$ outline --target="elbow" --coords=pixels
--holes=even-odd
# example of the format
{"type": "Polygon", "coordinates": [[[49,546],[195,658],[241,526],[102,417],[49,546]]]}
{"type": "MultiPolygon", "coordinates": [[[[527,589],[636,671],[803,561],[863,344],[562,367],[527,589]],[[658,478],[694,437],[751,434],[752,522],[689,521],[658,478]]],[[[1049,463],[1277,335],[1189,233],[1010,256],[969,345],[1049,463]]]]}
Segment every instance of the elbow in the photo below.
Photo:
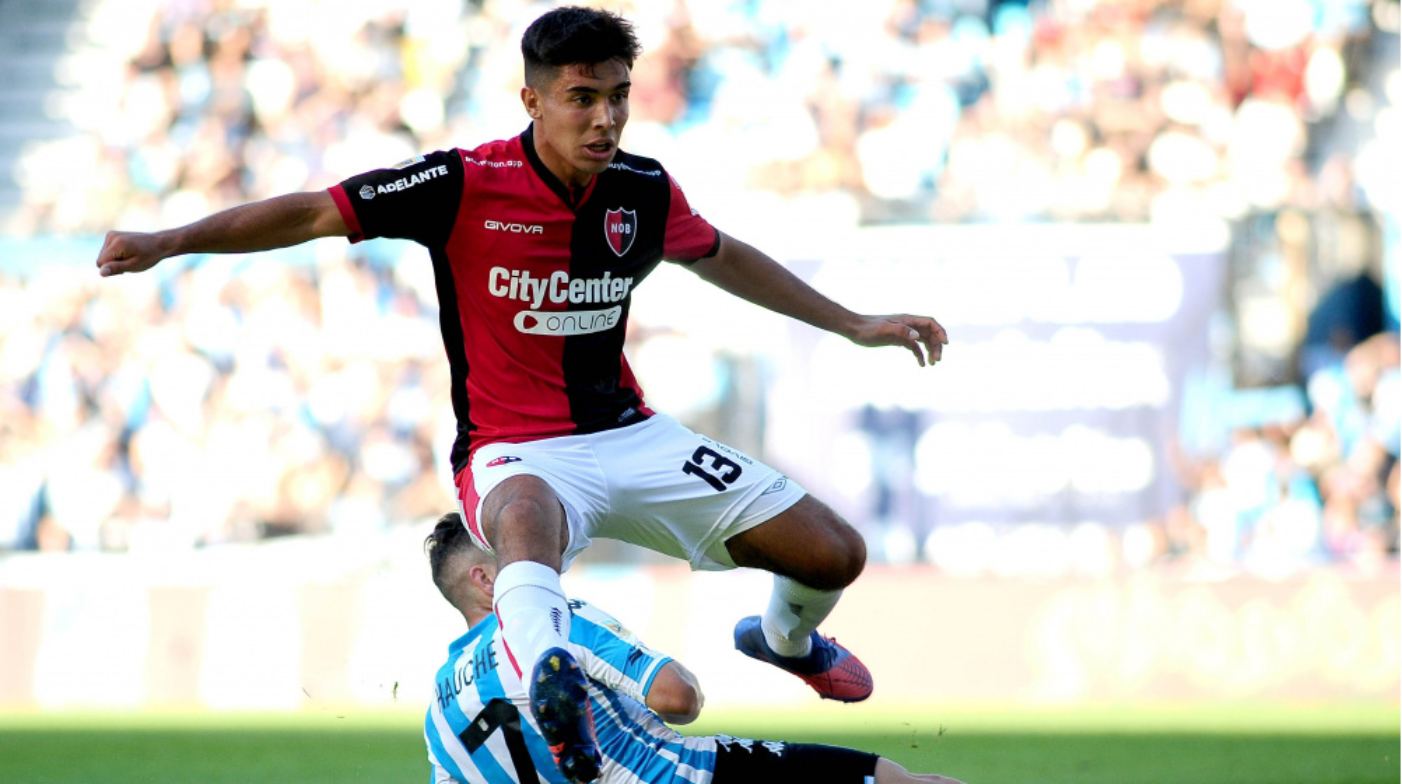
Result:
{"type": "Polygon", "coordinates": [[[657,711],[668,724],[678,725],[689,724],[699,717],[704,701],[703,696],[697,688],[686,686],[676,690],[675,694],[668,695],[667,699],[659,701],[657,711]]]}
{"type": "Polygon", "coordinates": [[[666,667],[656,680],[647,696],[647,705],[667,722],[675,725],[686,724],[696,720],[700,713],[704,704],[704,697],[694,676],[674,662],[666,667]]]}
{"type": "Polygon", "coordinates": [[[678,662],[672,661],[665,665],[655,678],[646,697],[647,706],[669,724],[677,725],[690,723],[698,717],[705,701],[696,677],[678,662]]]}

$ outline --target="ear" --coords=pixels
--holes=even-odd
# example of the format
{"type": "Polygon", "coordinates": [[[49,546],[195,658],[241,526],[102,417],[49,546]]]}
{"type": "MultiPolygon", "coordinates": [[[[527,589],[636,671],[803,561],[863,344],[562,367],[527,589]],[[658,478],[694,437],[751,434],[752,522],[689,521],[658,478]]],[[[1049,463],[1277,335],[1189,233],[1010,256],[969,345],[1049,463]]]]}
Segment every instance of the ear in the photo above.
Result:
{"type": "Polygon", "coordinates": [[[494,592],[494,577],[487,568],[480,564],[476,564],[469,568],[469,578],[474,586],[488,597],[492,597],[494,592]]]}
{"type": "Polygon", "coordinates": [[[541,118],[541,97],[537,91],[532,87],[528,85],[521,88],[520,97],[528,115],[533,119],[537,120],[541,118]]]}

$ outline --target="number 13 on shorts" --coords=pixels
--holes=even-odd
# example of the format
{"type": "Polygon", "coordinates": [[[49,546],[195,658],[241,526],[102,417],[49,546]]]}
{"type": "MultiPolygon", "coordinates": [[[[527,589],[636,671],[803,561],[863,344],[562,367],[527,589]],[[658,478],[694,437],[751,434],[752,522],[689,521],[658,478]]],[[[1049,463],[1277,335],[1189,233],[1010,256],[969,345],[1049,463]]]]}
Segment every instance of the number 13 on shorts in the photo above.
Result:
{"type": "Polygon", "coordinates": [[[708,446],[702,445],[695,450],[688,461],[682,464],[681,469],[684,473],[694,476],[705,482],[718,492],[722,492],[740,478],[743,469],[741,465],[708,446]]]}

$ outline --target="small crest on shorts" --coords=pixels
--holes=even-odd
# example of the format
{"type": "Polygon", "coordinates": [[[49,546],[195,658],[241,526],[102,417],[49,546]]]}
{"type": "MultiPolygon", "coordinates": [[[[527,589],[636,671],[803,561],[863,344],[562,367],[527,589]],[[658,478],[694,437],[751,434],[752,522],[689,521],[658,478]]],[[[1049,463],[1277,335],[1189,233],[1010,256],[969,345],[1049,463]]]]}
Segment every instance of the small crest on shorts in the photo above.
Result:
{"type": "Polygon", "coordinates": [[[367,201],[373,199],[376,194],[375,188],[368,184],[364,184],[358,191],[360,198],[367,201]]]}
{"type": "Polygon", "coordinates": [[[767,495],[780,492],[786,488],[787,484],[787,479],[784,477],[780,477],[760,495],[767,495]]]}
{"type": "Polygon", "coordinates": [[[631,248],[638,230],[638,222],[636,210],[628,210],[621,208],[607,210],[605,216],[605,227],[606,239],[611,249],[620,257],[624,256],[631,248]]]}
{"type": "Polygon", "coordinates": [[[514,456],[499,456],[487,462],[485,467],[490,468],[497,467],[516,462],[520,462],[522,458],[514,456]]]}

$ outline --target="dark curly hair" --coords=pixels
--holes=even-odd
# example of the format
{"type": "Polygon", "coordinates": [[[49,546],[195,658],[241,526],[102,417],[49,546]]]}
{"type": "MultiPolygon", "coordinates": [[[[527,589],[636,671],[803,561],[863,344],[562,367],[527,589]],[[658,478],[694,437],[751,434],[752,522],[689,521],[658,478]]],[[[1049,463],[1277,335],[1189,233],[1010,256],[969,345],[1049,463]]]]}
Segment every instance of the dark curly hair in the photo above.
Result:
{"type": "Polygon", "coordinates": [[[594,65],[616,59],[621,60],[631,69],[641,50],[631,23],[620,16],[607,11],[576,6],[565,6],[550,11],[535,20],[526,30],[521,41],[526,83],[535,87],[548,80],[559,67],[575,64],[594,65]]]}

